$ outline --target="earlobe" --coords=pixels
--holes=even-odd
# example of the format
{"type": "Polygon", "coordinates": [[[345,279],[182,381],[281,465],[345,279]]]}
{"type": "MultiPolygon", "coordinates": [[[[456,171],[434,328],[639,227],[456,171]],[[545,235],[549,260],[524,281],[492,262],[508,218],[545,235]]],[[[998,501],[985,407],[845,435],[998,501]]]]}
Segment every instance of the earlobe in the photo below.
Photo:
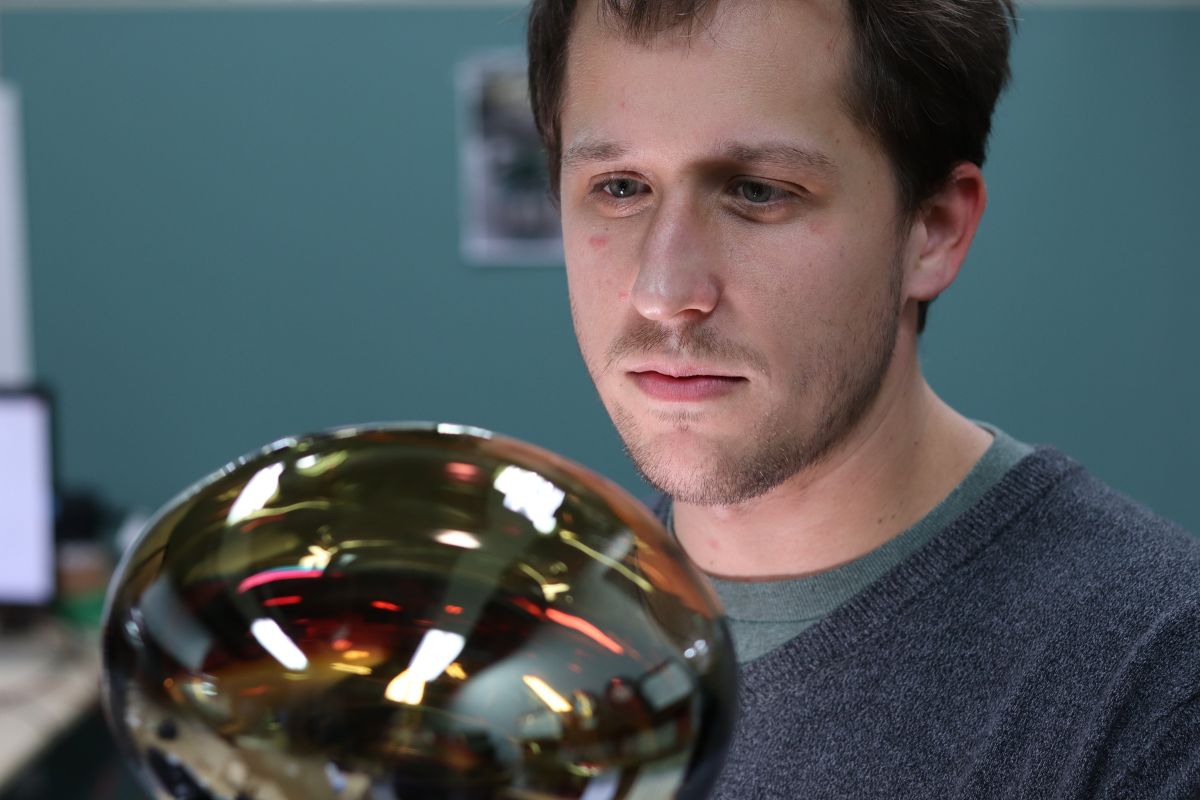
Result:
{"type": "Polygon", "coordinates": [[[925,235],[915,262],[908,276],[906,290],[907,296],[915,300],[926,301],[934,299],[954,281],[968,252],[986,205],[987,196],[986,187],[980,168],[975,164],[964,162],[955,167],[943,188],[921,208],[917,215],[925,235]]]}

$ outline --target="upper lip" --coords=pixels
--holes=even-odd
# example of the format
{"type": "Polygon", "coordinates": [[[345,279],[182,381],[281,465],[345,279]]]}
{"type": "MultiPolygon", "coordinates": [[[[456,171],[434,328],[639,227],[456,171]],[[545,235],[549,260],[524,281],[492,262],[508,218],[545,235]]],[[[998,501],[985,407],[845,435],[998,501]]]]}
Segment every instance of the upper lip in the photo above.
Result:
{"type": "Polygon", "coordinates": [[[628,371],[636,373],[655,372],[672,377],[680,378],[691,377],[701,377],[741,378],[742,376],[733,371],[714,366],[684,362],[649,361],[632,365],[628,371]]]}

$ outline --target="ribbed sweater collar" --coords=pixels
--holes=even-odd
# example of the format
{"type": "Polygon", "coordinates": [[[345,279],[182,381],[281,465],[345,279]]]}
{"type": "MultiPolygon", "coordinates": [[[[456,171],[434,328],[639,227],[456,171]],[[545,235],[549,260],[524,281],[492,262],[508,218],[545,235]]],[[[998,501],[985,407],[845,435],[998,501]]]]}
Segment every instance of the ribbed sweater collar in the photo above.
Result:
{"type": "Polygon", "coordinates": [[[1083,468],[1054,448],[1040,447],[1016,465],[972,507],[929,542],[827,617],[778,649],[742,667],[743,684],[751,686],[761,678],[773,682],[850,655],[866,641],[891,624],[914,601],[973,560],[1014,525],[1024,512],[1064,477],[1083,468]]]}

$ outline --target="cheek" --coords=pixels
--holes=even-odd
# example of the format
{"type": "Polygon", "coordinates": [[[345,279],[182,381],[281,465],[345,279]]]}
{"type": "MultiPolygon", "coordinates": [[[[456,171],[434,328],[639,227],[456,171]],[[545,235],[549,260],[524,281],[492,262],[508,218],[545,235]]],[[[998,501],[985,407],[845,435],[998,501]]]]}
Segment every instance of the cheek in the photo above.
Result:
{"type": "Polygon", "coordinates": [[[807,235],[767,243],[760,240],[754,249],[739,252],[741,264],[756,264],[756,269],[743,269],[741,280],[727,284],[732,300],[741,308],[735,335],[745,335],[747,343],[758,348],[784,373],[813,366],[836,340],[859,327],[866,309],[877,302],[878,295],[869,258],[857,246],[830,235],[826,229],[821,237],[808,230],[807,235]]]}
{"type": "Polygon", "coordinates": [[[614,315],[612,296],[614,291],[606,286],[602,269],[591,259],[568,262],[567,277],[572,316],[577,338],[581,349],[586,355],[604,341],[607,334],[605,326],[614,315]]]}
{"type": "Polygon", "coordinates": [[[613,313],[606,313],[604,306],[594,302],[584,291],[572,296],[573,323],[577,347],[582,358],[594,381],[599,379],[606,360],[605,354],[611,346],[615,333],[609,326],[613,313]]]}
{"type": "Polygon", "coordinates": [[[566,252],[568,267],[568,279],[574,290],[572,295],[577,303],[586,303],[590,306],[609,305],[608,313],[612,314],[611,303],[628,302],[630,295],[630,281],[626,267],[630,262],[622,246],[623,238],[612,234],[608,226],[564,226],[564,248],[566,252]]]}
{"type": "Polygon", "coordinates": [[[792,301],[820,319],[839,320],[855,317],[862,308],[878,301],[881,287],[890,285],[890,275],[895,255],[892,250],[853,231],[841,230],[830,224],[823,236],[811,236],[805,246],[795,250],[799,255],[797,273],[782,292],[792,294],[792,301]]]}
{"type": "Polygon", "coordinates": [[[736,239],[725,261],[736,266],[725,278],[728,294],[742,297],[747,308],[752,308],[777,330],[811,326],[814,319],[828,317],[832,306],[844,301],[845,256],[838,242],[825,235],[820,235],[810,227],[798,231],[781,227],[758,232],[757,236],[736,239]]]}
{"type": "MultiPolygon", "coordinates": [[[[588,236],[587,241],[587,248],[593,261],[593,268],[598,269],[604,274],[610,277],[616,274],[616,270],[612,269],[613,256],[609,251],[610,238],[607,233],[596,233],[588,236]]],[[[615,294],[615,299],[620,302],[627,301],[631,294],[616,281],[616,285],[600,289],[611,295],[615,294]]]]}

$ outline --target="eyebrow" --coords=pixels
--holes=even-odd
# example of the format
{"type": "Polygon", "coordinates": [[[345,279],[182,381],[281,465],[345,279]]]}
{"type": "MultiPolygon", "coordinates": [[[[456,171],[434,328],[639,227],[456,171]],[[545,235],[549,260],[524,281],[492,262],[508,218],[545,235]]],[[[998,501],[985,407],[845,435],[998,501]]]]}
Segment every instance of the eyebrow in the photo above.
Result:
{"type": "Polygon", "coordinates": [[[727,142],[718,149],[719,158],[726,160],[752,164],[764,164],[786,168],[800,166],[829,178],[837,177],[838,169],[837,164],[828,156],[819,151],[785,142],[769,142],[758,144],[748,144],[740,142],[727,142]]]}
{"type": "MultiPolygon", "coordinates": [[[[766,142],[753,144],[735,141],[722,143],[715,151],[712,160],[727,161],[750,164],[760,164],[788,168],[801,167],[817,173],[827,178],[835,178],[839,171],[836,163],[822,152],[786,142],[766,142]]],[[[565,150],[561,164],[564,169],[572,169],[591,163],[609,161],[621,158],[629,152],[629,147],[614,141],[585,139],[574,143],[565,150]]]]}
{"type": "Polygon", "coordinates": [[[615,142],[585,139],[574,143],[567,148],[563,155],[561,163],[564,169],[574,168],[590,163],[614,160],[623,156],[628,152],[628,148],[615,142]]]}

